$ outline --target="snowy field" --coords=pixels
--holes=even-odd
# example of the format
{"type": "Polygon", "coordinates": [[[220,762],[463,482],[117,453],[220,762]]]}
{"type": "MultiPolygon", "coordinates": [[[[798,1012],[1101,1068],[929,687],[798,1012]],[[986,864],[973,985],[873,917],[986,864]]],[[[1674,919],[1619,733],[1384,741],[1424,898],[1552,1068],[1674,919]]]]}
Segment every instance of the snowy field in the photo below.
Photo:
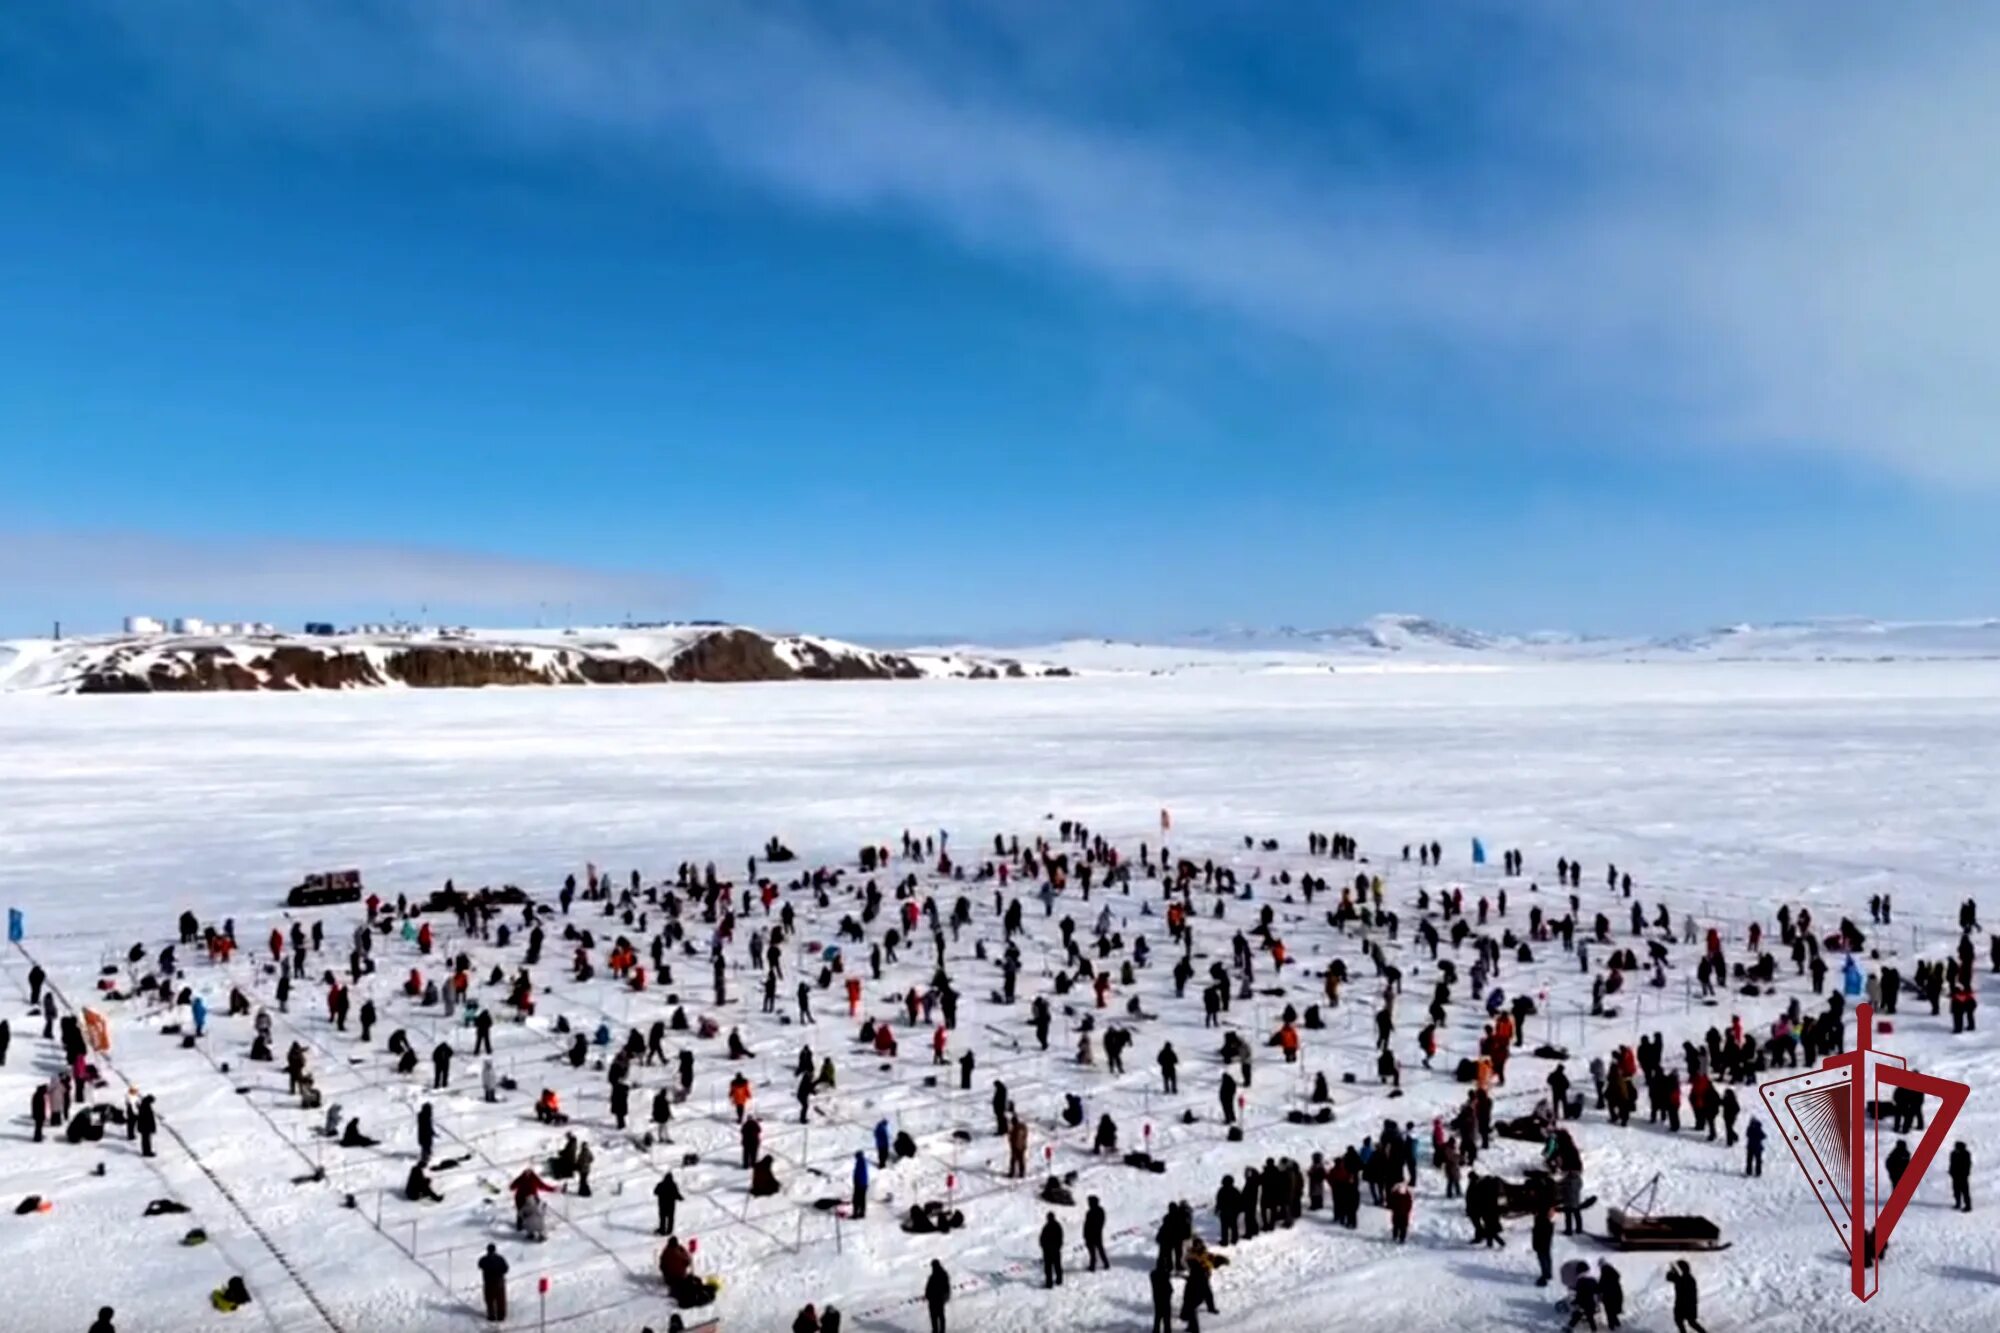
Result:
{"type": "MultiPolygon", "coordinates": [[[[1218,1179],[1271,1157],[1333,1156],[1395,1116],[1426,1141],[1411,1240],[1396,1248],[1378,1208],[1351,1233],[1310,1212],[1298,1227],[1231,1247],[1206,1328],[1559,1329],[1554,1289],[1537,1290],[1522,1220],[1504,1250],[1479,1249],[1428,1158],[1428,1123],[1464,1098],[1448,1071],[1480,1035],[1472,1006],[1455,1001],[1434,1074],[1419,1070],[1415,1041],[1434,972],[1410,940],[1419,890],[1493,894],[1499,867],[1469,864],[1470,839],[1527,853],[1503,928],[1568,905],[1552,884],[1558,855],[1583,860],[1583,913],[1609,912],[1623,943],[1627,905],[1603,888],[1607,861],[1633,873],[1638,901],[1722,929],[1739,959],[1746,929],[1787,903],[1866,924],[1869,894],[1893,893],[1896,923],[1870,938],[1905,973],[1952,948],[1961,898],[2000,918],[2000,667],[1987,663],[1551,666],[1480,672],[118,698],[0,697],[0,899],[25,911],[28,949],[79,1002],[136,941],[157,950],[183,909],[234,922],[247,948],[224,968],[182,953],[214,1016],[199,1050],[186,1050],[135,1004],[109,1003],[115,1074],[156,1097],[167,1128],[153,1160],[117,1136],[101,1145],[29,1142],[28,1091],[60,1054],[24,1016],[27,959],[9,950],[0,966],[14,1039],[0,1082],[0,1222],[12,1329],[84,1329],[100,1303],[118,1307],[120,1330],[476,1328],[478,1254],[492,1241],[513,1261],[511,1328],[538,1328],[535,1279],[548,1277],[547,1325],[574,1331],[666,1329],[650,1187],[670,1164],[687,1194],[677,1229],[724,1287],[712,1313],[725,1329],[785,1330],[806,1301],[838,1304],[851,1330],[925,1329],[918,1294],[933,1256],[952,1271],[956,1329],[1146,1328],[1153,1230],[1168,1200],[1188,1199],[1208,1240],[1218,1179]],[[587,865],[655,885],[689,859],[741,881],[745,858],[776,833],[810,866],[845,867],[829,909],[793,890],[805,942],[828,941],[861,883],[856,847],[947,828],[971,875],[996,834],[1054,838],[1054,817],[1079,819],[1131,856],[1168,808],[1175,855],[1226,862],[1254,895],[1196,926],[1201,970],[1269,903],[1297,966],[1227,1017],[1257,1051],[1244,1143],[1226,1143],[1217,1112],[1217,1034],[1203,1032],[1198,984],[1176,1001],[1155,882],[1056,906],[1087,936],[1106,901],[1127,941],[1146,935],[1154,958],[1099,1022],[1136,994],[1145,1010],[1123,1075],[1076,1067],[1064,1000],[1046,1057],[1025,1022],[1057,934],[1028,889],[1021,1006],[990,1003],[998,972],[972,952],[1000,943],[991,885],[965,885],[975,918],[949,958],[964,999],[948,1051],[980,1061],[971,1092],[931,1066],[927,1028],[904,1029],[896,1060],[863,1054],[838,987],[815,993],[816,1027],[790,1023],[790,965],[777,1016],[762,1016],[739,928],[723,1030],[739,1026],[755,1057],[732,1067],[718,1041],[693,1040],[698,1076],[663,1148],[634,1143],[668,1067],[639,1068],[631,1133],[611,1127],[600,1070],[556,1063],[551,1021],[645,1027],[679,994],[693,1016],[712,1012],[706,958],[675,959],[676,984],[635,995],[605,978],[567,981],[569,946],[553,933],[536,977],[544,1002],[533,1025],[500,1024],[495,1058],[522,1088],[484,1105],[469,1034],[412,1009],[397,984],[422,958],[399,940],[378,944],[381,973],[354,988],[384,1011],[371,1048],[333,1030],[311,979],[276,1020],[276,1046],[302,1042],[323,1089],[383,1143],[348,1151],[316,1137],[278,1066],[247,1063],[250,1019],[220,1017],[232,983],[269,1005],[274,981],[256,967],[286,889],[308,870],[358,866],[379,894],[516,882],[544,900],[587,865]],[[1307,831],[1355,834],[1405,928],[1390,952],[1406,972],[1396,1036],[1407,1095],[1392,1102],[1374,1079],[1375,984],[1359,943],[1274,880],[1309,869],[1338,883],[1358,867],[1305,855],[1307,831]],[[499,1186],[560,1141],[527,1113],[540,1086],[556,1087],[598,1156],[593,1197],[555,1196],[550,1241],[520,1244],[499,1186]],[[1080,1207],[1065,1210],[1071,1275],[1044,1292],[1035,1255],[1043,1150],[1108,1207],[1112,1274],[1083,1273],[1080,1207]],[[444,1203],[401,1199],[429,1074],[397,1077],[381,1044],[399,1026],[425,1051],[445,1036],[462,1051],[450,1092],[436,1095],[444,1203]],[[883,1117],[918,1140],[919,1157],[877,1174],[867,1221],[840,1221],[813,1201],[847,1196],[851,1158],[883,1117]],[[751,1200],[723,1090],[734,1067],[750,1075],[784,1192],[751,1200]],[[1356,979],[1293,1068],[1263,1046],[1284,1004],[1320,1001],[1319,973],[1338,955],[1356,979]],[[987,1101],[1004,1077],[1032,1131],[1030,1180],[1010,1183],[987,1101]],[[1157,1176],[1089,1155],[1091,1125],[1104,1112],[1170,1164],[1157,1176]],[[790,1092],[801,1035],[841,1076],[802,1128],[790,1092]],[[896,1214],[947,1187],[969,1224],[951,1237],[905,1236],[896,1214]],[[1337,1124],[1287,1124],[1320,1071],[1333,1081],[1337,1124]],[[1181,1053],[1180,1096],[1162,1096],[1154,1055],[1166,1039],[1181,1053]],[[206,1294],[238,1272],[258,1299],[218,1314],[206,1294]],[[1401,844],[1436,838],[1447,849],[1441,870],[1400,863],[1401,844]],[[1060,1095],[1075,1090],[1089,1109],[1082,1130],[1059,1124],[1060,1095]],[[178,1199],[191,1215],[142,1218],[153,1198],[178,1199]],[[35,1192],[52,1211],[15,1217],[12,1202],[35,1192]]],[[[1989,1025],[1962,1037],[1909,996],[1882,1046],[1976,1089],[1958,1130],[1977,1160],[1974,1215],[1952,1213],[1941,1159],[1897,1233],[1877,1300],[1855,1306],[1832,1230],[1775,1138],[1766,1177],[1744,1181],[1739,1151],[1588,1110],[1575,1130],[1601,1214],[1662,1171],[1661,1208],[1716,1216],[1734,1248],[1693,1258],[1708,1328],[1973,1329],[2000,1326],[1996,995],[1981,936],[1979,981],[1989,1025]]],[[[1684,984],[1695,954],[1679,947],[1667,989],[1626,991],[1618,1018],[1582,1017],[1591,979],[1552,941],[1496,983],[1548,996],[1529,1038],[1570,1047],[1569,1073],[1640,1032],[1664,1032],[1670,1054],[1735,1012],[1760,1029],[1805,985],[1781,956],[1779,995],[1701,1006],[1684,984]]],[[[1626,1255],[1627,1328],[1672,1328],[1663,1256],[1626,1255]]],[[[930,972],[927,942],[866,986],[865,1011],[885,1019],[930,972]]],[[[311,976],[343,967],[358,908],[333,908],[311,976]]],[[[1550,1064],[1521,1054],[1495,1118],[1525,1112],[1550,1064]]],[[[439,918],[442,949],[514,971],[521,952],[465,939],[439,918]]],[[[1537,1148],[1498,1139],[1481,1161],[1516,1179],[1537,1148]]],[[[1559,1235],[1556,1262],[1611,1252],[1559,1235]]],[[[605,939],[615,924],[579,903],[576,919],[605,939]]],[[[943,910],[962,890],[924,875],[943,910]]]]}

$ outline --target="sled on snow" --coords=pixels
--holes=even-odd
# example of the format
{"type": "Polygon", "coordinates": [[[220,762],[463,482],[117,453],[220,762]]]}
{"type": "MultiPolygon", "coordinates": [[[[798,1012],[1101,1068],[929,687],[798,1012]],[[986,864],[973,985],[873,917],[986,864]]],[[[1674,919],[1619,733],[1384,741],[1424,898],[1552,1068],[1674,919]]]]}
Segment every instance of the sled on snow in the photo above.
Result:
{"type": "Polygon", "coordinates": [[[1549,1123],[1531,1116],[1524,1116],[1502,1121],[1494,1126],[1494,1136],[1506,1139],[1540,1144],[1546,1140],[1553,1129],[1549,1123]]]}
{"type": "Polygon", "coordinates": [[[1502,1215],[1508,1217],[1528,1215],[1547,1209],[1555,1209],[1559,1204],[1559,1191],[1553,1178],[1545,1170],[1529,1169],[1519,1183],[1499,1177],[1499,1204],[1502,1215]]]}
{"type": "Polygon", "coordinates": [[[1661,1177],[1657,1172],[1649,1183],[1628,1200],[1623,1208],[1606,1209],[1606,1242],[1623,1251],[1650,1251],[1673,1250],[1717,1251],[1729,1248],[1730,1243],[1722,1240],[1719,1225],[1702,1215],[1657,1214],[1653,1212],[1661,1177]],[[1642,1199],[1646,1202],[1643,1208],[1634,1207],[1642,1199]]]}
{"type": "Polygon", "coordinates": [[[1606,1211],[1607,1240],[1619,1249],[1629,1251],[1688,1250],[1715,1251],[1729,1248],[1729,1243],[1721,1241],[1718,1224],[1700,1215],[1666,1215],[1634,1216],[1620,1209],[1610,1209],[1606,1211]]]}

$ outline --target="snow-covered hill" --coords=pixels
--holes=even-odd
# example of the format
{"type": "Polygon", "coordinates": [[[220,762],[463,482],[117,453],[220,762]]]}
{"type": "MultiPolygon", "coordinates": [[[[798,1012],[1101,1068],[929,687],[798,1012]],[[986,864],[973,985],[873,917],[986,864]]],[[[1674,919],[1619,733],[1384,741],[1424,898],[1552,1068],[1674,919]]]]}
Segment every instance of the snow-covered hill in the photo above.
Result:
{"type": "Polygon", "coordinates": [[[595,630],[378,633],[331,635],[124,635],[0,643],[0,690],[58,693],[125,693],[435,687],[837,680],[987,679],[1068,674],[1065,670],[1003,656],[945,651],[888,652],[810,635],[773,635],[738,625],[693,624],[595,630]]]}
{"type": "Polygon", "coordinates": [[[1855,618],[1826,618],[1757,625],[1738,625],[1651,641],[1644,646],[1646,655],[1663,658],[1697,657],[1724,660],[1883,660],[2000,658],[2000,619],[1923,622],[1900,622],[1855,618]]]}
{"type": "Polygon", "coordinates": [[[1837,618],[1739,626],[1661,637],[1599,637],[1552,631],[1522,634],[1487,633],[1413,615],[1382,615],[1356,625],[1317,629],[1227,627],[1152,642],[1076,639],[1019,649],[1028,657],[1077,670],[1178,674],[1190,672],[1457,671],[1495,670],[1556,662],[2000,660],[2000,620],[1929,622],[1837,618]]]}

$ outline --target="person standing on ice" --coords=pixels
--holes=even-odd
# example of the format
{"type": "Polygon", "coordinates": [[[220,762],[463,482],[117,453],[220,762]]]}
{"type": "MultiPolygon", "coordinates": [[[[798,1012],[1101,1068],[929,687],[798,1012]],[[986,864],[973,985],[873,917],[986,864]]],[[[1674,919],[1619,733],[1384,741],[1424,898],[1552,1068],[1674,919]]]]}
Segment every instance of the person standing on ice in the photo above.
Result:
{"type": "Polygon", "coordinates": [[[1111,1266],[1104,1242],[1106,1215],[1098,1197],[1092,1194],[1088,1199],[1086,1212],[1083,1224],[1083,1235],[1086,1246],[1088,1262],[1088,1271],[1095,1272],[1101,1260],[1105,1269],[1109,1271],[1111,1266]]]}
{"type": "Polygon", "coordinates": [[[1673,1316],[1677,1333],[1707,1333],[1698,1318],[1699,1290],[1698,1283],[1687,1260],[1671,1263],[1666,1271],[1666,1278],[1674,1290],[1673,1316]]]}
{"type": "Polygon", "coordinates": [[[1970,1191],[1970,1178],[1972,1170],[1972,1159],[1968,1148],[1963,1141],[1957,1141],[1948,1159],[1948,1172],[1952,1187],[1954,1210],[1968,1212],[1972,1211],[1970,1191]]]}
{"type": "Polygon", "coordinates": [[[1199,1333],[1199,1318],[1203,1307],[1213,1307],[1213,1290],[1208,1257],[1204,1254],[1190,1255],[1180,1313],[1189,1333],[1199,1333]]]}
{"type": "Polygon", "coordinates": [[[946,1308],[951,1296],[951,1279],[939,1260],[933,1259],[924,1290],[924,1299],[929,1315],[930,1333],[947,1333],[946,1308]]]}
{"type": "Polygon", "coordinates": [[[1763,1171],[1763,1151],[1766,1134],[1760,1119],[1752,1115],[1745,1129],[1744,1138],[1746,1149],[1746,1159],[1745,1176],[1760,1177],[1763,1171]]]}
{"type": "Polygon", "coordinates": [[[854,1156],[851,1216],[856,1220],[862,1220],[866,1218],[869,1178],[869,1169],[865,1151],[857,1151],[854,1156]]]}
{"type": "Polygon", "coordinates": [[[1008,1178],[1013,1179],[1025,1179],[1027,1172],[1026,1163],[1028,1143],[1028,1131],[1025,1123],[1016,1114],[1010,1122],[1007,1133],[1009,1153],[1008,1178]]]}
{"type": "Polygon", "coordinates": [[[1046,1219],[1039,1238],[1045,1289],[1061,1285],[1063,1280],[1062,1251],[1064,1240],[1064,1230],[1051,1209],[1046,1214],[1046,1219]]]}
{"type": "Polygon", "coordinates": [[[1173,1291],[1172,1272],[1163,1258],[1150,1271],[1150,1281],[1152,1300],[1152,1322],[1150,1333],[1171,1333],[1173,1318],[1173,1291]]]}
{"type": "Polygon", "coordinates": [[[657,1234],[664,1236],[674,1234],[677,1205],[684,1199],[673,1174],[669,1170],[656,1185],[653,1191],[656,1199],[658,1227],[657,1234]]]}
{"type": "Polygon", "coordinates": [[[134,1119],[135,1130],[141,1146],[141,1156],[150,1158],[155,1155],[152,1145],[153,1136],[158,1132],[157,1115],[155,1109],[155,1098],[149,1094],[141,1097],[134,1119]]]}
{"type": "Polygon", "coordinates": [[[1531,1244],[1538,1263],[1539,1273],[1536,1286],[1547,1286],[1552,1279],[1552,1252],[1554,1233],[1554,1222],[1551,1210],[1546,1207],[1538,1207],[1533,1218],[1531,1230],[1531,1244]]]}
{"type": "Polygon", "coordinates": [[[497,1253],[497,1247],[490,1243],[478,1264],[481,1274],[486,1317],[489,1322],[503,1323],[507,1316],[507,1295],[505,1281],[509,1268],[508,1262],[497,1253]]]}

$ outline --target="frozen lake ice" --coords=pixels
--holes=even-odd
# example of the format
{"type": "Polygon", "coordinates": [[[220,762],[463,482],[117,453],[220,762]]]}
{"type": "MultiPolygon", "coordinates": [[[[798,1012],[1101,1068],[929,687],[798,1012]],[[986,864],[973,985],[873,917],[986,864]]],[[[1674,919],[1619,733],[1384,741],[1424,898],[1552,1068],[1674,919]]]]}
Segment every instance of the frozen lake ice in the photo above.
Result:
{"type": "MultiPolygon", "coordinates": [[[[1632,869],[1642,900],[1738,929],[1786,902],[1864,918],[1869,893],[1894,893],[1898,924],[1880,942],[1902,962],[1949,948],[1955,904],[2000,880],[2000,669],[1983,663],[1551,666],[1502,671],[709,687],[113,698],[0,697],[0,886],[27,915],[30,945],[71,993],[136,939],[158,945],[184,906],[263,936],[284,889],[307,869],[359,866],[377,892],[514,881],[542,893],[586,863],[657,879],[688,858],[740,875],[743,857],[776,832],[809,864],[850,864],[858,845],[944,828],[970,853],[1000,831],[1035,837],[1049,814],[1077,818],[1130,851],[1172,810],[1175,851],[1267,873],[1301,869],[1307,829],[1349,831],[1379,863],[1403,843],[1436,837],[1449,849],[1442,880],[1489,892],[1494,871],[1466,865],[1469,838],[1520,849],[1546,885],[1557,855],[1632,869]],[[1280,854],[1244,852],[1243,834],[1280,838],[1280,854]]],[[[170,1147],[148,1178],[118,1144],[105,1179],[86,1174],[87,1148],[26,1145],[23,1116],[0,1151],[0,1190],[56,1197],[54,1213],[8,1222],[24,1329],[68,1327],[103,1299],[143,1329],[319,1325],[256,1233],[283,1249],[343,1328],[471,1326],[469,1260],[497,1230],[467,1179],[454,1182],[413,1247],[396,1238],[415,1206],[390,1198],[384,1233],[289,1178],[325,1153],[260,1071],[229,1077],[136,1022],[122,1025],[113,1057],[238,1197],[233,1206],[170,1147]],[[188,1252],[139,1227],[137,1209],[161,1193],[187,1196],[213,1244],[188,1252]],[[203,1295],[227,1271],[245,1272],[263,1298],[247,1313],[216,1315],[203,1295]],[[78,1253],[114,1236],[122,1264],[79,1266],[78,1253]]],[[[1015,1082],[1038,1098],[1074,1079],[1131,1134],[1159,1117],[1169,1176],[1085,1175],[1112,1203],[1116,1277],[1073,1276],[1057,1294],[1017,1276],[1042,1215],[1032,1198],[985,1186],[961,1244],[903,1238],[884,1211],[834,1249],[826,1217],[808,1211],[811,1169],[840,1174],[857,1128],[894,1113],[923,1132],[926,1157],[896,1191],[936,1190],[945,1169],[980,1175],[990,1139],[947,1159],[950,1126],[984,1119],[983,1103],[920,1090],[922,1057],[886,1083],[862,1073],[841,1018],[824,1040],[848,1068],[832,1125],[809,1141],[785,1127],[786,1071],[800,1034],[745,1010],[743,1028],[773,1078],[766,1115],[797,1176],[772,1212],[751,1213],[731,1170],[715,1173],[712,1260],[724,1272],[724,1327],[781,1330],[804,1301],[835,1298],[858,1329],[922,1328],[920,1258],[937,1253],[975,1284],[953,1306],[954,1328],[1143,1327],[1151,1227],[1167,1197],[1206,1203],[1220,1174],[1273,1153],[1336,1152],[1391,1110],[1422,1125],[1458,1096],[1448,1077],[1409,1075],[1409,1098],[1392,1108],[1372,1085],[1372,1041],[1359,1028],[1329,1033],[1307,1063],[1360,1075],[1332,1132],[1264,1122],[1242,1146],[1220,1144],[1214,1126],[1167,1126],[1150,1061],[1163,1034],[1189,1056],[1185,1102],[1213,1111],[1211,1045],[1149,973],[1139,988],[1167,1017],[1140,1037],[1125,1081],[1027,1058],[1015,1082]]],[[[1338,1234],[1321,1221],[1240,1248],[1219,1281],[1222,1329],[1339,1321],[1357,1327],[1558,1327],[1519,1238],[1508,1252],[1474,1252],[1427,1164],[1410,1247],[1391,1252],[1378,1217],[1338,1234]]],[[[1744,1188],[1729,1156],[1692,1139],[1609,1129],[1594,1112],[1578,1129],[1596,1193],[1613,1202],[1664,1168],[1672,1191],[1724,1219],[1737,1248],[1699,1260],[1709,1327],[1807,1328],[1846,1308],[1831,1234],[1786,1160],[1744,1188]]],[[[634,1189],[582,1206],[543,1255],[515,1255],[515,1317],[530,1313],[532,1274],[552,1272],[551,1326],[664,1329],[667,1313],[649,1274],[650,1167],[598,1124],[605,1179],[634,1189]]],[[[2000,1239],[1937,1203],[1942,1168],[1896,1241],[1911,1257],[1867,1311],[1871,1328],[1989,1328],[2000,1315],[2000,1239]]],[[[1977,1154],[1983,1207],[2000,1149],[1985,1091],[2000,1063],[1989,1036],[1953,1038],[1926,1014],[1883,1044],[1978,1089],[1960,1132],[1977,1154]]],[[[340,1069],[309,984],[291,1015],[339,1096],[399,1151],[417,1092],[366,1064],[340,1069]]],[[[482,1176],[516,1168],[548,1145],[519,1112],[456,1096],[439,1114],[490,1158],[482,1176]]],[[[1656,1259],[1625,1261],[1633,1328],[1668,1324],[1656,1259]]],[[[0,1099],[25,1108],[34,1032],[19,1019],[0,1099]]],[[[394,1189],[404,1164],[333,1163],[339,1190],[394,1189]]],[[[1720,1019],[1669,994],[1654,1017],[1671,1041],[1720,1019]]],[[[625,1022],[633,1001],[591,985],[559,991],[561,1002],[625,1022]]],[[[1302,913],[1292,930],[1309,971],[1345,942],[1302,913]]],[[[684,1142],[732,1154],[726,1107],[712,1125],[690,1116],[684,1142]]],[[[1390,864],[1389,896],[1408,917],[1417,880],[1390,864]]],[[[535,1032],[503,1036],[510,1060],[539,1059],[535,1032]]],[[[1632,1034],[1625,1022],[1587,1036],[1584,1057],[1632,1034]]],[[[1566,974],[1536,979],[1573,1004],[1578,982],[1566,974]]],[[[720,1059],[705,1052],[699,1113],[720,1059]]],[[[218,1022],[214,1058],[242,1043],[218,1022]]],[[[981,1059],[1015,1059],[996,1037],[981,1059]]]]}

